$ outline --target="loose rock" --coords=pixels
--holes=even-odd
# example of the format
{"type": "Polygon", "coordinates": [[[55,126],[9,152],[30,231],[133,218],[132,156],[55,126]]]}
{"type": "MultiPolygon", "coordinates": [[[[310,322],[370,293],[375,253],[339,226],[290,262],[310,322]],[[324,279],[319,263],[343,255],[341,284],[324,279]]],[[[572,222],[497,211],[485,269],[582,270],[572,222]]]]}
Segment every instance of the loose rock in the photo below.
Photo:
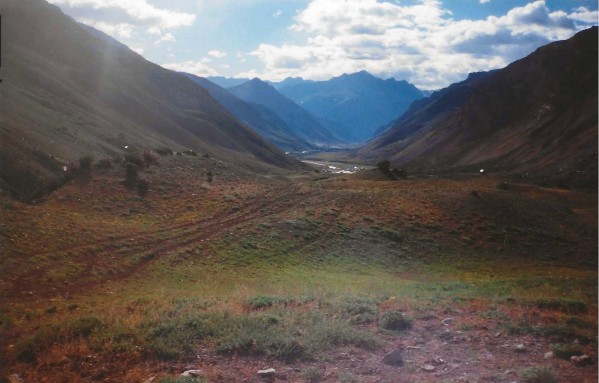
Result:
{"type": "Polygon", "coordinates": [[[181,374],[181,376],[188,377],[197,377],[201,376],[202,372],[202,370],[187,370],[181,374]]]}
{"type": "Polygon", "coordinates": [[[8,382],[11,383],[22,383],[25,381],[17,374],[13,374],[8,377],[8,382]]]}
{"type": "Polygon", "coordinates": [[[436,367],[430,364],[426,364],[422,366],[422,369],[429,372],[435,371],[436,367]]]}
{"type": "Polygon", "coordinates": [[[403,358],[399,349],[396,349],[388,353],[383,357],[382,362],[385,364],[398,367],[403,365],[403,358]]]}
{"type": "Polygon", "coordinates": [[[527,350],[524,344],[521,343],[515,346],[515,351],[519,353],[523,353],[527,351],[527,350]]]}
{"type": "Polygon", "coordinates": [[[581,356],[572,356],[570,359],[572,363],[578,366],[586,366],[592,364],[592,359],[587,355],[583,355],[581,356]]]}
{"type": "Polygon", "coordinates": [[[452,323],[454,319],[452,318],[446,318],[440,322],[444,325],[448,325],[452,323]]]}
{"type": "Polygon", "coordinates": [[[269,368],[267,369],[261,370],[257,372],[257,375],[261,377],[270,377],[275,375],[276,371],[274,368],[269,368]]]}
{"type": "Polygon", "coordinates": [[[545,353],[544,355],[544,359],[552,359],[554,356],[553,352],[550,351],[550,352],[545,353]]]}

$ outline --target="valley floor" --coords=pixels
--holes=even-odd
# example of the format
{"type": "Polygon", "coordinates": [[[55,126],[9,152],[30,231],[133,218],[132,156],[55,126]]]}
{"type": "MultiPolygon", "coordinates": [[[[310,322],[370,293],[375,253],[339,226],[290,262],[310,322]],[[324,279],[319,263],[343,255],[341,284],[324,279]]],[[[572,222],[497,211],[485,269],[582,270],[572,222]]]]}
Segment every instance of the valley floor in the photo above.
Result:
{"type": "Polygon", "coordinates": [[[0,382],[257,382],[261,381],[318,382],[552,382],[597,382],[597,193],[542,188],[486,175],[451,179],[432,178],[380,181],[372,168],[351,175],[314,173],[290,175],[251,174],[211,158],[166,156],[143,171],[151,187],[143,199],[123,185],[124,164],[114,163],[112,168],[99,168],[29,206],[0,196],[2,266],[0,270],[0,382]],[[256,371],[270,367],[277,370],[273,378],[259,378],[256,371]],[[384,355],[396,349],[402,360],[391,365],[384,355]],[[179,377],[185,370],[200,370],[198,378],[179,377]],[[572,361],[573,354],[591,357],[572,361]]]}

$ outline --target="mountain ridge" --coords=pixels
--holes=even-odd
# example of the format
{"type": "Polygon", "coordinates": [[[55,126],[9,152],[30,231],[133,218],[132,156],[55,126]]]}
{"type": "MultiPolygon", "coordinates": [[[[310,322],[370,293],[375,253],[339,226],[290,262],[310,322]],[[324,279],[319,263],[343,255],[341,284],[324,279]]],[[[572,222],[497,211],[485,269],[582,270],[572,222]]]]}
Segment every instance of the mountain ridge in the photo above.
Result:
{"type": "Polygon", "coordinates": [[[343,142],[320,124],[316,117],[312,115],[294,102],[280,93],[272,86],[258,78],[254,78],[240,85],[228,89],[229,92],[247,102],[263,105],[273,112],[287,124],[292,130],[296,134],[303,139],[312,144],[321,147],[339,144],[343,142]]]}
{"type": "Polygon", "coordinates": [[[473,74],[466,80],[434,93],[427,99],[418,102],[388,130],[365,145],[357,153],[358,158],[374,160],[384,157],[418,171],[441,173],[486,167],[490,170],[516,172],[527,177],[537,177],[541,182],[556,183],[568,186],[592,186],[597,184],[597,26],[575,34],[570,40],[554,42],[538,49],[530,55],[503,68],[489,73],[473,74]]]}
{"type": "Polygon", "coordinates": [[[221,105],[231,113],[240,121],[247,124],[250,128],[274,144],[281,149],[287,151],[296,151],[311,150],[315,147],[296,135],[276,114],[265,107],[257,104],[248,103],[225,89],[207,79],[190,74],[185,74],[188,78],[208,91],[212,97],[216,99],[221,105]]]}
{"type": "Polygon", "coordinates": [[[3,34],[12,37],[3,41],[3,80],[0,90],[2,109],[0,116],[0,170],[1,188],[20,198],[28,199],[39,195],[63,178],[63,167],[87,155],[97,159],[123,157],[129,151],[168,146],[176,150],[190,149],[258,169],[274,165],[290,169],[302,168],[301,164],[285,155],[240,123],[226,111],[202,88],[183,76],[152,63],[99,31],[92,32],[61,12],[59,8],[39,0],[6,0],[2,2],[3,34]]]}
{"type": "Polygon", "coordinates": [[[281,92],[313,114],[322,118],[338,122],[346,128],[341,137],[351,142],[362,142],[372,137],[379,127],[399,117],[410,105],[414,101],[423,97],[422,93],[413,85],[404,80],[398,81],[392,78],[385,80],[376,77],[365,70],[350,74],[343,74],[326,81],[306,82],[280,88],[281,92]]]}

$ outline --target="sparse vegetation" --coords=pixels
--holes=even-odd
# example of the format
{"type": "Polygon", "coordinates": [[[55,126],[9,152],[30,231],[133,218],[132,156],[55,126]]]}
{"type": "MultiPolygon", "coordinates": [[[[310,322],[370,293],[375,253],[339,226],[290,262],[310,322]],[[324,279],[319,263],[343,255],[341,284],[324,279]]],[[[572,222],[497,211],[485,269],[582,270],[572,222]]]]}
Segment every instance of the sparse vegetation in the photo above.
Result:
{"type": "Polygon", "coordinates": [[[405,313],[398,311],[390,311],[385,313],[384,313],[381,319],[381,327],[386,330],[395,331],[399,331],[406,330],[412,327],[413,320],[405,315],[405,313]]]}
{"type": "Polygon", "coordinates": [[[316,367],[309,367],[301,371],[301,376],[304,381],[311,383],[316,383],[321,381],[324,376],[323,371],[320,369],[316,367]]]}
{"type": "Polygon", "coordinates": [[[161,156],[168,156],[173,155],[173,151],[169,148],[165,146],[154,149],[156,150],[154,151],[161,156]]]}
{"type": "Polygon", "coordinates": [[[132,186],[137,184],[140,167],[133,163],[127,163],[126,166],[126,177],[125,181],[127,185],[132,186]]]}
{"type": "Polygon", "coordinates": [[[551,349],[556,357],[568,360],[571,356],[582,355],[582,348],[579,344],[571,343],[567,343],[563,344],[552,344],[551,349]]]}
{"type": "Polygon", "coordinates": [[[521,376],[525,383],[558,383],[553,374],[549,368],[543,367],[532,367],[522,371],[521,376]]]}
{"type": "Polygon", "coordinates": [[[145,179],[139,179],[137,182],[137,194],[142,197],[143,197],[147,196],[149,189],[149,182],[145,179]]]}
{"type": "Polygon", "coordinates": [[[79,159],[79,166],[82,171],[89,171],[91,168],[93,161],[93,157],[91,156],[85,156],[79,159]]]}
{"type": "MultiPolygon", "coordinates": [[[[82,363],[83,373],[109,380],[136,365],[145,365],[141,382],[153,376],[178,382],[186,364],[198,355],[214,364],[199,366],[206,374],[205,382],[227,379],[256,379],[256,371],[272,365],[289,381],[303,381],[302,371],[315,365],[327,375],[320,380],[350,382],[372,379],[392,381],[396,368],[380,363],[371,371],[372,362],[402,343],[421,348],[403,351],[405,359],[426,357],[430,351],[426,345],[434,339],[448,364],[457,352],[467,361],[480,350],[479,343],[464,340],[491,337],[498,345],[519,343],[521,338],[534,338],[540,349],[574,344],[595,360],[596,334],[595,318],[596,278],[593,255],[583,255],[596,234],[584,226],[576,227],[577,215],[559,209],[549,211],[564,220],[559,228],[539,219],[556,203],[535,205],[536,198],[524,198],[515,187],[510,194],[496,188],[492,178],[465,185],[449,180],[411,180],[399,184],[351,179],[290,184],[267,178],[254,181],[241,172],[233,174],[221,163],[167,155],[147,173],[158,196],[144,200],[123,191],[119,183],[127,166],[99,172],[91,186],[71,183],[42,205],[24,208],[17,203],[2,211],[6,216],[0,235],[19,257],[7,254],[5,273],[14,279],[0,278],[0,288],[25,301],[2,308],[0,331],[14,345],[3,356],[16,371],[27,366],[34,381],[43,370],[50,381],[71,368],[67,363],[56,367],[63,355],[95,363],[82,363]],[[495,219],[493,204],[528,207],[502,211],[510,225],[495,219]],[[472,189],[485,190],[485,206],[472,204],[468,194],[472,189]],[[568,269],[559,250],[581,251],[580,259],[568,258],[568,269]],[[207,171],[220,175],[218,184],[205,188],[207,171]],[[183,177],[181,170],[193,167],[200,177],[183,177]],[[561,242],[560,238],[580,235],[580,242],[561,242]],[[463,246],[461,236],[471,237],[473,245],[463,246]],[[25,215],[35,228],[20,223],[25,215]],[[281,372],[277,366],[285,362],[291,367],[281,372]],[[489,241],[493,235],[502,235],[501,241],[489,241]],[[42,238],[48,251],[39,251],[42,238]],[[74,298],[66,298],[65,285],[74,298]],[[550,248],[554,258],[544,257],[550,248]],[[109,373],[100,369],[110,364],[109,373]]],[[[565,363],[566,368],[553,371],[555,378],[592,376],[592,370],[565,363]]],[[[425,379],[431,375],[416,367],[402,370],[410,382],[425,379]]],[[[501,363],[506,362],[505,351],[494,353],[492,341],[484,347],[501,363]]],[[[485,376],[486,365],[467,370],[474,377],[485,376]]],[[[461,366],[445,373],[450,381],[466,370],[461,366]]],[[[137,168],[135,187],[145,178],[137,168]]]]}

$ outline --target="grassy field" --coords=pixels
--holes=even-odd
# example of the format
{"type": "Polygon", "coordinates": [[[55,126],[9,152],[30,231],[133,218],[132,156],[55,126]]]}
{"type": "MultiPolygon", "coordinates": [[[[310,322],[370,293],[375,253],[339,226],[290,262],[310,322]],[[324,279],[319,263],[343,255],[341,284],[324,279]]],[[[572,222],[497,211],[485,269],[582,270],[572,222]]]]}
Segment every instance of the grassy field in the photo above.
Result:
{"type": "Polygon", "coordinates": [[[168,156],[146,168],[142,176],[150,182],[149,193],[143,198],[121,184],[125,176],[124,163],[105,169],[94,168],[92,177],[76,180],[34,205],[23,205],[2,196],[0,236],[3,252],[0,279],[1,382],[19,377],[28,382],[260,382],[257,371],[270,366],[277,370],[275,379],[296,382],[552,382],[597,382],[597,193],[541,188],[520,181],[489,176],[472,176],[382,181],[370,170],[354,175],[249,175],[211,158],[168,156]],[[404,358],[402,367],[382,363],[384,354],[398,348],[404,358]],[[569,360],[572,355],[589,355],[591,363],[583,366],[569,360]],[[180,377],[185,370],[201,370],[200,377],[180,377]]]}

